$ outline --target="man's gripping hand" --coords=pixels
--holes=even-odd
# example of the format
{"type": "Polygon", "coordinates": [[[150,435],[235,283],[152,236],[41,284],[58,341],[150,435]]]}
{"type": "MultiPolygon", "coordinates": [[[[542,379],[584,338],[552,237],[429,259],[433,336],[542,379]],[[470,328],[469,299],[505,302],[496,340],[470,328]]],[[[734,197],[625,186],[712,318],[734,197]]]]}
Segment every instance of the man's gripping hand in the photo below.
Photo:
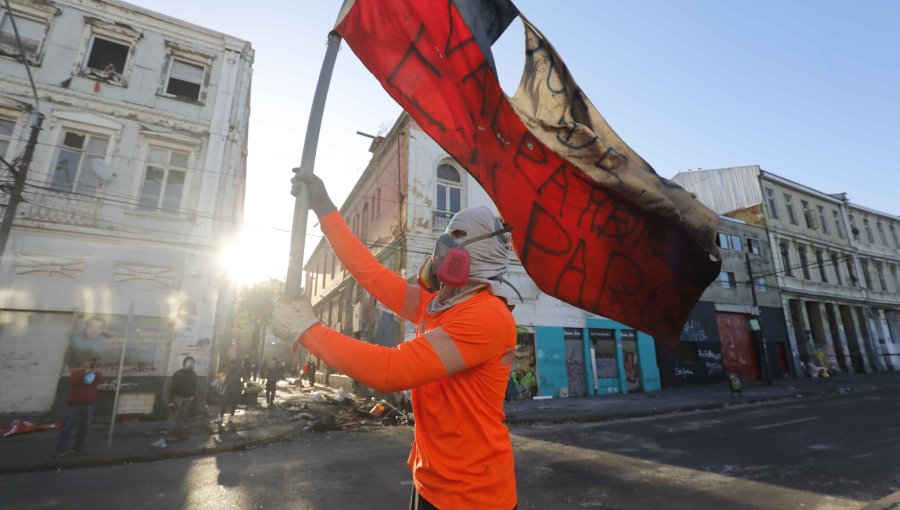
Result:
{"type": "Polygon", "coordinates": [[[292,185],[291,194],[296,197],[302,184],[306,184],[310,207],[320,219],[337,208],[330,198],[323,182],[319,177],[312,173],[302,172],[300,168],[293,168],[295,175],[291,180],[292,185]]]}
{"type": "Polygon", "coordinates": [[[296,341],[302,334],[312,326],[320,322],[314,313],[313,309],[308,297],[302,295],[298,300],[289,301],[284,298],[280,298],[275,301],[273,308],[274,309],[271,328],[273,333],[283,341],[292,342],[296,341]]]}

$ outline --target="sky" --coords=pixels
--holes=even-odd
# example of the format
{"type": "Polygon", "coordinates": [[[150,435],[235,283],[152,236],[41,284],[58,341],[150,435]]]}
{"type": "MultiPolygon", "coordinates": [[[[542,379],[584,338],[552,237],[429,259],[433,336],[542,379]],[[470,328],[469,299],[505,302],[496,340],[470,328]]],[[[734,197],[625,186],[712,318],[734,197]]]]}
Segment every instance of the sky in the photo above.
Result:
{"type": "MultiPolygon", "coordinates": [[[[900,1],[884,0],[859,2],[820,0],[758,0],[750,2],[707,0],[616,2],[604,0],[518,0],[515,5],[555,46],[580,86],[621,137],[664,177],[689,169],[753,165],[827,193],[847,192],[851,202],[895,215],[900,214],[900,51],[900,1]]],[[[299,165],[308,116],[329,32],[340,8],[340,0],[261,0],[257,2],[226,0],[131,0],[134,4],[250,41],[256,51],[252,88],[244,235],[230,253],[229,263],[243,269],[236,277],[245,283],[271,276],[282,277],[287,265],[293,201],[289,193],[291,168],[299,165]]],[[[369,141],[355,132],[378,133],[393,124],[401,110],[346,46],[342,45],[328,95],[315,167],[336,203],[341,204],[369,161],[369,141]]],[[[514,23],[493,48],[503,89],[512,96],[518,83],[524,59],[521,23],[514,23]]],[[[320,238],[312,213],[305,254],[309,255],[320,238]]]]}

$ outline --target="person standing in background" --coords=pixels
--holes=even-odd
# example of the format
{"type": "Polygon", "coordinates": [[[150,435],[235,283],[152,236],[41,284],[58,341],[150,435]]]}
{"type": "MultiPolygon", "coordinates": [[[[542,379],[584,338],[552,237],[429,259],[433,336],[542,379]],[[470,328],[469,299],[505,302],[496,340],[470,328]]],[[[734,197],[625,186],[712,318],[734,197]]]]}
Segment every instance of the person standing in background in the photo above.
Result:
{"type": "Polygon", "coordinates": [[[71,454],[84,454],[84,443],[89,431],[97,398],[97,386],[106,382],[102,372],[94,370],[96,358],[91,357],[84,360],[81,368],[73,371],[69,378],[69,392],[63,426],[59,434],[53,458],[60,458],[68,454],[67,448],[70,432],[77,422],[78,427],[75,441],[71,454]]]}

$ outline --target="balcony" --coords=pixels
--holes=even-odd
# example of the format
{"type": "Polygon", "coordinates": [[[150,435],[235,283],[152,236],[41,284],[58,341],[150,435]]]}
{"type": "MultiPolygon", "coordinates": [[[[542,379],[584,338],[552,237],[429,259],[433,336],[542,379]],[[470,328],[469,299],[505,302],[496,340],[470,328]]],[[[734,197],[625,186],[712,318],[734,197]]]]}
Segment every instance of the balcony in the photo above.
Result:
{"type": "Polygon", "coordinates": [[[434,210],[433,213],[432,224],[433,230],[442,232],[445,231],[455,213],[447,211],[434,210]]]}
{"type": "Polygon", "coordinates": [[[25,219],[44,222],[58,223],[74,225],[91,226],[95,225],[99,199],[70,193],[43,189],[36,193],[24,193],[27,203],[21,210],[20,215],[25,219]]]}

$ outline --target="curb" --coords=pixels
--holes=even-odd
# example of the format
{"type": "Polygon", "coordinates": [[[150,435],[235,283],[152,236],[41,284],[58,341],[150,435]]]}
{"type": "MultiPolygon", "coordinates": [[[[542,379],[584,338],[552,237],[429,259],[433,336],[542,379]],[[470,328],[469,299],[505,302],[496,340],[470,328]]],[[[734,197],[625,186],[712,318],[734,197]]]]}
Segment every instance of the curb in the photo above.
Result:
{"type": "Polygon", "coordinates": [[[900,509],[900,491],[891,494],[883,498],[873,502],[864,507],[862,510],[891,510],[900,509]]]}
{"type": "MultiPolygon", "coordinates": [[[[506,425],[520,425],[543,424],[606,422],[694,412],[733,408],[741,406],[754,405],[792,400],[796,400],[798,395],[806,399],[819,398],[848,393],[837,389],[828,389],[813,393],[796,393],[789,395],[775,396],[741,400],[736,402],[732,401],[718,402],[693,406],[676,407],[645,410],[613,414],[588,414],[584,415],[540,418],[526,417],[507,417],[505,421],[506,425]]],[[[862,394],[878,390],[872,387],[871,389],[853,390],[852,394],[862,394]]]]}
{"type": "Polygon", "coordinates": [[[53,471],[61,469],[77,469],[99,467],[132,463],[142,463],[235,451],[247,450],[265,444],[290,440],[300,435],[303,431],[305,424],[294,424],[288,431],[256,439],[240,439],[232,443],[179,450],[168,450],[162,449],[154,452],[136,453],[112,456],[83,457],[76,461],[66,459],[58,460],[51,459],[39,462],[8,465],[4,466],[0,465],[0,475],[45,471],[53,471]]]}

